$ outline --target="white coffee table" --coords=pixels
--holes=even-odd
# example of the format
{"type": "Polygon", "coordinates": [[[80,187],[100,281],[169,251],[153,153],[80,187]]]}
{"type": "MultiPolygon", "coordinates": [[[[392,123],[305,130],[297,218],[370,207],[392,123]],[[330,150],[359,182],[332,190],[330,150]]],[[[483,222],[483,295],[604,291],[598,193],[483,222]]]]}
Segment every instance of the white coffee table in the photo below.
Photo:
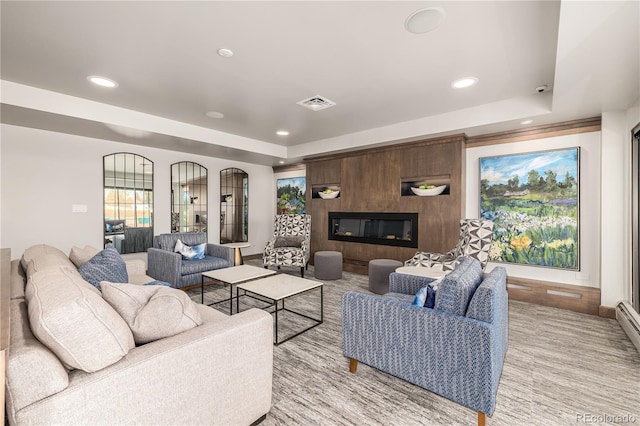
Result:
{"type": "MultiPolygon", "coordinates": [[[[237,266],[210,271],[204,272],[202,273],[201,284],[201,303],[204,304],[204,277],[230,285],[230,298],[212,303],[211,305],[229,301],[230,307],[230,315],[233,315],[233,286],[241,283],[276,274],[276,271],[248,265],[241,265],[237,266]]],[[[237,289],[236,291],[236,299],[237,297],[237,289]]]]}
{"type": "Polygon", "coordinates": [[[413,275],[432,278],[438,279],[444,277],[449,271],[444,271],[438,270],[430,267],[406,266],[396,268],[395,272],[409,275],[413,275]]]}
{"type": "Polygon", "coordinates": [[[272,303],[264,309],[275,307],[273,312],[275,320],[275,339],[274,343],[276,346],[289,340],[323,323],[323,283],[286,274],[277,274],[277,275],[248,282],[238,285],[236,294],[237,312],[240,312],[239,295],[239,291],[243,290],[245,294],[249,293],[269,300],[272,303]],[[320,289],[320,319],[314,318],[305,314],[286,308],[285,307],[285,299],[313,290],[318,288],[320,289]],[[278,312],[283,310],[295,314],[308,319],[314,321],[314,324],[281,341],[278,340],[278,312]],[[281,301],[281,307],[278,305],[281,301]]]}

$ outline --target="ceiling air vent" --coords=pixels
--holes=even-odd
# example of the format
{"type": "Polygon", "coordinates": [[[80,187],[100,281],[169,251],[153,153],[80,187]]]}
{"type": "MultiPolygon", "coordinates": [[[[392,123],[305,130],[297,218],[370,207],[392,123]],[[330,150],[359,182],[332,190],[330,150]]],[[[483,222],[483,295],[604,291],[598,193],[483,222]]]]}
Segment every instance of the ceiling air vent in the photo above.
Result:
{"type": "Polygon", "coordinates": [[[313,111],[317,111],[321,110],[326,109],[337,104],[330,100],[319,95],[316,95],[304,100],[297,102],[297,104],[307,108],[313,111]]]}

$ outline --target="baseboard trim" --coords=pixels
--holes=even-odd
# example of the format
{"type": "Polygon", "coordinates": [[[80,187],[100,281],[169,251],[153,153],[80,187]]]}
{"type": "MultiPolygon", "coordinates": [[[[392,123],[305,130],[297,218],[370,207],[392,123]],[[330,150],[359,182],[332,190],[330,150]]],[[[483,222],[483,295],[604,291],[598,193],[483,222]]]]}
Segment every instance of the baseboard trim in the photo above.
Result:
{"type": "Polygon", "coordinates": [[[507,277],[507,284],[508,293],[511,300],[521,301],[594,315],[600,315],[600,289],[589,287],[557,283],[514,277],[507,277]]]}
{"type": "Polygon", "coordinates": [[[362,275],[368,275],[368,261],[364,261],[349,259],[343,259],[343,271],[354,273],[362,275]]]}
{"type": "Polygon", "coordinates": [[[615,307],[611,307],[600,305],[599,308],[599,316],[605,318],[616,319],[616,309],[615,307]]]}
{"type": "MultiPolygon", "coordinates": [[[[521,301],[599,316],[606,318],[615,318],[615,309],[600,305],[601,295],[600,289],[596,288],[565,284],[514,277],[508,277],[507,282],[509,298],[513,300],[521,301]]],[[[368,262],[356,261],[349,259],[344,259],[343,266],[344,271],[368,276],[368,262]]],[[[244,260],[260,259],[262,254],[244,256],[244,260]]]]}
{"type": "Polygon", "coordinates": [[[246,260],[250,260],[261,259],[263,256],[263,254],[259,253],[260,254],[244,255],[243,254],[243,259],[246,260]]]}

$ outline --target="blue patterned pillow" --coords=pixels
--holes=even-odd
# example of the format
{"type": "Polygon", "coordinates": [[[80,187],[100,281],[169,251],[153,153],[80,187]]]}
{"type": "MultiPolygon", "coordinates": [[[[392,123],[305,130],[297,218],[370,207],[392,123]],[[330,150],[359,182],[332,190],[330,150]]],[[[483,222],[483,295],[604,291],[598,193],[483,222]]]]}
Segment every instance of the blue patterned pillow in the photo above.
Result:
{"type": "Polygon", "coordinates": [[[158,280],[156,280],[143,284],[146,286],[152,285],[156,285],[172,287],[172,286],[170,283],[158,280]]]}
{"type": "Polygon", "coordinates": [[[205,254],[207,243],[204,243],[192,246],[185,244],[178,238],[174,251],[180,253],[184,260],[194,260],[203,259],[205,256],[205,254]]]}
{"type": "Polygon", "coordinates": [[[435,298],[436,290],[429,285],[425,288],[427,288],[427,295],[424,307],[431,308],[433,308],[435,304],[435,298]]]}
{"type": "Polygon", "coordinates": [[[443,278],[439,278],[439,279],[429,282],[426,286],[419,289],[416,295],[412,304],[415,306],[423,306],[429,308],[433,308],[435,305],[435,296],[439,286],[443,278]]]}
{"type": "Polygon", "coordinates": [[[99,290],[101,289],[100,284],[101,281],[106,281],[118,283],[128,283],[128,276],[125,262],[116,249],[112,247],[107,247],[81,266],[78,270],[82,278],[94,286],[99,290]]]}
{"type": "Polygon", "coordinates": [[[425,286],[420,288],[416,294],[414,299],[412,303],[412,305],[422,307],[425,305],[426,300],[428,292],[428,286],[425,286]]]}

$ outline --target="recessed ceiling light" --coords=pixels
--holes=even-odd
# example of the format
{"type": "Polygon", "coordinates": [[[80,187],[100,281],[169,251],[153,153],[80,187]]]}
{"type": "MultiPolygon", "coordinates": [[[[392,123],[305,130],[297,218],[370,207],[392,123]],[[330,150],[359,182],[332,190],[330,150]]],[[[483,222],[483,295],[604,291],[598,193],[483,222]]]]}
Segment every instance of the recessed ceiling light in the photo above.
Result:
{"type": "Polygon", "coordinates": [[[220,119],[224,117],[224,114],[216,111],[210,111],[205,114],[205,115],[211,118],[218,119],[220,119]]]}
{"type": "Polygon", "coordinates": [[[279,164],[283,164],[286,162],[283,160],[279,160],[278,162],[279,164]]]}
{"type": "Polygon", "coordinates": [[[446,16],[444,9],[437,7],[430,7],[417,10],[408,16],[405,22],[405,27],[407,31],[416,34],[426,33],[434,30],[442,24],[446,16]]]}
{"type": "Polygon", "coordinates": [[[221,48],[217,50],[218,55],[219,55],[223,57],[228,58],[232,57],[234,55],[233,51],[227,48],[221,48]]]}
{"type": "Polygon", "coordinates": [[[288,136],[290,134],[289,131],[283,130],[278,130],[276,133],[277,135],[282,136],[288,136]]]}
{"type": "Polygon", "coordinates": [[[464,88],[469,87],[477,83],[478,82],[478,78],[474,77],[465,77],[457,80],[452,83],[451,86],[453,88],[464,88]]]}
{"type": "Polygon", "coordinates": [[[525,120],[520,123],[521,124],[525,125],[528,124],[530,124],[534,121],[530,119],[526,120],[525,120]]]}
{"type": "Polygon", "coordinates": [[[86,79],[94,84],[104,87],[113,88],[118,87],[118,83],[113,80],[104,77],[98,76],[88,76],[86,79]]]}

